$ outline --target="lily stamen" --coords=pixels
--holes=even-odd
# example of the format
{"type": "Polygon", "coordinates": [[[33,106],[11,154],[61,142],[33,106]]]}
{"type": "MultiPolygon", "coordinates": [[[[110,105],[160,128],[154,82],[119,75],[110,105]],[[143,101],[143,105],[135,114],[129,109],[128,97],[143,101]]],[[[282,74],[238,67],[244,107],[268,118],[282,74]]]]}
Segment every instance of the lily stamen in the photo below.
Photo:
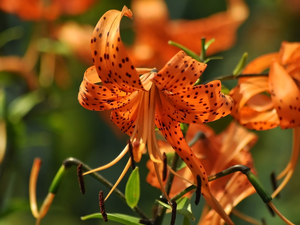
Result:
{"type": "Polygon", "coordinates": [[[232,214],[233,214],[241,219],[254,225],[264,225],[264,223],[255,219],[256,218],[250,217],[251,216],[245,214],[241,212],[235,208],[232,209],[232,214]]]}
{"type": "Polygon", "coordinates": [[[82,164],[79,164],[77,168],[77,175],[79,183],[80,191],[82,194],[85,194],[85,189],[84,180],[82,172],[82,164]]]}
{"type": "Polygon", "coordinates": [[[127,163],[121,174],[118,179],[115,183],[113,187],[112,187],[110,191],[106,197],[104,201],[106,201],[110,195],[114,190],[123,178],[127,172],[130,167],[132,162],[131,159],[132,158],[130,158],[127,163]]]}
{"type": "Polygon", "coordinates": [[[82,174],[84,175],[88,175],[88,174],[103,170],[108,168],[114,165],[122,159],[123,157],[127,152],[129,148],[128,145],[126,145],[122,152],[113,160],[109,163],[101,167],[99,167],[95,169],[88,171],[82,174]]]}

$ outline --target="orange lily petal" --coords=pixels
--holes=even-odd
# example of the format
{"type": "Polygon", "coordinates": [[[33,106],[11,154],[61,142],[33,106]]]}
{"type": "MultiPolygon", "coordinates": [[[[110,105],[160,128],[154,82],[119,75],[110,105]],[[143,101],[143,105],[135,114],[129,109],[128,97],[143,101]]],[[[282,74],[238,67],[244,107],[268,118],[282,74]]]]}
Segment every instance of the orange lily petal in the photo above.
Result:
{"type": "Polygon", "coordinates": [[[130,103],[130,100],[133,96],[130,94],[125,93],[119,90],[114,86],[110,89],[105,86],[101,85],[101,81],[94,67],[94,65],[86,70],[83,81],[82,81],[78,95],[79,103],[84,107],[90,110],[102,111],[108,109],[120,108],[125,106],[130,103]]]}
{"type": "Polygon", "coordinates": [[[288,42],[282,42],[280,50],[281,60],[280,64],[285,65],[291,63],[293,63],[300,59],[300,43],[296,42],[292,43],[288,42]]]}
{"type": "MultiPolygon", "coordinates": [[[[253,106],[253,100],[263,92],[269,92],[268,81],[268,77],[256,77],[252,78],[247,78],[239,81],[239,85],[230,91],[230,95],[234,101],[234,106],[231,115],[241,124],[249,129],[264,130],[275,128],[279,123],[278,117],[275,110],[265,111],[256,111],[258,105],[254,105],[254,109],[250,107],[253,106]],[[250,104],[248,106],[248,100],[250,104]]],[[[271,103],[267,100],[264,100],[265,105],[260,105],[260,109],[269,109],[275,103],[271,103]]],[[[261,66],[259,70],[263,69],[261,66]]]]}
{"type": "MultiPolygon", "coordinates": [[[[279,54],[277,53],[270,53],[259,57],[253,60],[244,68],[243,73],[243,74],[260,73],[269,68],[273,60],[277,58],[279,54]]],[[[248,79],[247,78],[240,79],[241,83],[244,79],[248,79]]]]}
{"type": "Polygon", "coordinates": [[[122,131],[130,136],[131,136],[135,127],[136,122],[138,116],[139,108],[139,104],[136,102],[142,100],[137,96],[133,96],[133,98],[129,98],[130,102],[124,109],[124,107],[118,110],[113,110],[111,114],[111,121],[122,131]]]}
{"type": "Polygon", "coordinates": [[[262,112],[267,110],[271,110],[273,107],[273,103],[270,97],[266,95],[262,94],[258,94],[253,96],[247,101],[247,105],[252,109],[258,112],[262,112]]]}
{"type": "Polygon", "coordinates": [[[124,46],[121,40],[119,28],[121,19],[124,15],[131,18],[133,13],[124,5],[122,12],[115,10],[111,10],[107,12],[101,17],[94,30],[91,41],[91,48],[93,56],[93,61],[97,70],[98,74],[102,81],[108,87],[117,86],[121,90],[128,92],[132,92],[136,90],[143,89],[143,87],[139,78],[139,74],[133,65],[127,54],[124,46]]]}
{"type": "Polygon", "coordinates": [[[187,123],[204,123],[214,121],[227,115],[231,112],[233,104],[232,98],[221,93],[221,82],[216,80],[209,83],[205,85],[199,85],[181,93],[174,94],[170,94],[165,91],[165,97],[161,94],[162,101],[164,101],[165,109],[171,118],[175,119],[177,121],[187,123]]]}
{"type": "Polygon", "coordinates": [[[160,90],[166,90],[172,93],[178,93],[183,92],[188,89],[193,87],[193,86],[197,80],[201,75],[207,66],[208,65],[198,62],[194,59],[189,56],[183,51],[179,51],[164,67],[162,70],[161,70],[154,76],[153,81],[160,90]]]}
{"type": "Polygon", "coordinates": [[[271,97],[274,103],[280,122],[281,129],[292,128],[300,125],[300,91],[294,80],[292,78],[284,69],[279,63],[273,62],[270,68],[269,79],[270,89],[272,94],[271,97]]]}

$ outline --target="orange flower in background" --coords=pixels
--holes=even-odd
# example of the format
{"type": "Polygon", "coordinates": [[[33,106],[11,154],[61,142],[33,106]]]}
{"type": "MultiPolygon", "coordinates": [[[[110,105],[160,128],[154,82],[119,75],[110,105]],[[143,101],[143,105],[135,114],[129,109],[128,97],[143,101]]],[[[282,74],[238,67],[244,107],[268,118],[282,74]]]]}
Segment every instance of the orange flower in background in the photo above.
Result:
{"type": "Polygon", "coordinates": [[[201,50],[201,38],[204,37],[208,40],[215,38],[215,42],[208,48],[207,55],[226,50],[234,44],[236,39],[236,32],[238,28],[245,20],[248,16],[248,9],[242,0],[227,0],[227,11],[218,13],[208,17],[190,21],[184,20],[170,20],[169,18],[167,6],[163,0],[150,0],[144,1],[134,0],[132,3],[132,8],[135,13],[135,18],[134,25],[136,32],[134,44],[128,53],[136,66],[156,66],[161,65],[172,57],[178,51],[176,47],[167,44],[169,40],[174,41],[197,53],[201,50]]]}
{"type": "MultiPolygon", "coordinates": [[[[212,174],[219,172],[231,166],[238,165],[244,165],[250,168],[253,173],[255,173],[252,157],[248,150],[257,142],[257,136],[253,133],[249,132],[244,128],[232,122],[227,129],[217,136],[223,142],[218,152],[218,157],[214,159],[211,163],[213,165],[212,174]]],[[[216,197],[228,215],[236,205],[244,199],[256,192],[254,188],[248,180],[246,176],[240,172],[220,178],[209,183],[210,188],[212,192],[216,197]]],[[[224,222],[214,210],[210,210],[207,214],[203,214],[198,225],[211,224],[224,224],[224,222]]]]}
{"type": "Polygon", "coordinates": [[[243,73],[248,74],[258,74],[269,68],[270,69],[268,77],[261,77],[241,78],[236,88],[233,89],[230,94],[234,100],[235,105],[231,115],[240,123],[250,129],[263,130],[274,128],[279,125],[283,129],[297,127],[300,125],[300,92],[299,88],[300,74],[300,68],[299,64],[300,60],[300,43],[293,43],[283,42],[279,53],[272,53],[264,55],[250,62],[244,70],[243,73]]]}
{"type": "MultiPolygon", "coordinates": [[[[181,132],[179,122],[190,123],[202,123],[216,120],[225,116],[230,113],[232,101],[229,97],[222,94],[220,81],[214,81],[204,85],[193,86],[206,67],[206,64],[198,62],[181,51],[174,56],[158,73],[156,69],[136,69],[128,56],[121,40],[119,27],[122,16],[133,17],[131,12],[125,5],[122,11],[110,10],[103,15],[96,26],[91,39],[91,44],[94,66],[89,68],[85,73],[78,96],[81,105],[90,110],[103,110],[112,109],[111,119],[121,130],[129,135],[133,148],[133,160],[139,162],[146,145],[150,157],[153,162],[162,192],[164,190],[158,169],[158,164],[162,163],[162,156],[155,137],[155,124],[164,136],[192,171],[198,187],[201,178],[201,192],[210,206],[215,209],[228,224],[232,224],[230,219],[210,192],[207,181],[207,175],[201,163],[188,146],[181,132]]],[[[112,162],[99,169],[108,168],[119,160],[128,150],[128,144],[120,155],[112,162]]],[[[127,171],[131,163],[131,158],[123,171],[127,171]]]]}
{"type": "Polygon", "coordinates": [[[54,33],[54,37],[56,38],[67,46],[68,46],[71,51],[81,60],[87,64],[92,65],[93,63],[91,59],[92,53],[91,55],[90,46],[89,48],[88,44],[90,41],[90,35],[93,31],[93,27],[89,25],[80,25],[77,23],[70,21],[69,21],[60,26],[54,33]]]}
{"type": "Polygon", "coordinates": [[[281,184],[273,194],[272,197],[276,196],[288,182],[294,171],[297,161],[299,155],[300,141],[300,88],[299,84],[300,80],[300,43],[295,43],[283,42],[280,49],[279,53],[272,53],[261,56],[249,63],[243,72],[246,74],[258,74],[269,68],[268,78],[262,76],[239,79],[238,85],[230,93],[234,101],[234,107],[231,115],[241,124],[250,129],[263,130],[271,129],[279,126],[283,129],[294,128],[293,133],[293,147],[291,160],[283,171],[278,175],[277,179],[285,178],[281,184]]]}
{"type": "Polygon", "coordinates": [[[9,13],[17,14],[21,19],[26,20],[39,20],[43,19],[48,20],[54,20],[62,14],[74,15],[84,13],[94,2],[94,0],[84,0],[86,1],[78,0],[67,0],[69,1],[61,0],[52,0],[48,1],[36,0],[25,0],[21,1],[17,0],[0,0],[0,9],[9,13]]]}

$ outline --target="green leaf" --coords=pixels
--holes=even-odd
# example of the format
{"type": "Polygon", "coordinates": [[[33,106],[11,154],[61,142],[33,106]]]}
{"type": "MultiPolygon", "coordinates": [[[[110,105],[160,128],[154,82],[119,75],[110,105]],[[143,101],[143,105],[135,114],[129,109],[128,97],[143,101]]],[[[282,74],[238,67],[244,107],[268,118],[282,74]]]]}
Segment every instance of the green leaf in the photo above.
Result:
{"type": "Polygon", "coordinates": [[[198,61],[200,61],[200,58],[197,56],[198,55],[189,49],[175,42],[171,41],[169,41],[168,44],[174,46],[175,46],[179,48],[184,51],[185,51],[185,53],[198,61]]]}
{"type": "Polygon", "coordinates": [[[21,26],[17,26],[15,27],[9,28],[0,33],[0,48],[10,41],[18,39],[22,37],[24,32],[24,30],[21,26]]]}
{"type": "Polygon", "coordinates": [[[156,199],[155,201],[162,206],[168,209],[172,210],[172,207],[169,205],[161,201],[156,199]]]}
{"type": "MultiPolygon", "coordinates": [[[[186,197],[184,197],[176,201],[177,205],[177,210],[176,210],[178,213],[183,215],[189,219],[190,219],[194,221],[195,219],[195,218],[192,212],[191,207],[190,199],[186,197]]],[[[172,207],[169,205],[165,203],[158,200],[154,200],[157,202],[161,205],[168,209],[172,210],[172,207]]]]}
{"type": "Polygon", "coordinates": [[[0,87],[0,119],[4,119],[5,117],[5,101],[6,103],[5,99],[6,101],[5,93],[4,89],[0,87]]]}
{"type": "Polygon", "coordinates": [[[215,40],[213,37],[212,39],[211,39],[207,42],[206,42],[204,46],[204,47],[206,51],[209,47],[215,40]]]}
{"type": "MultiPolygon", "coordinates": [[[[172,153],[166,153],[167,157],[167,163],[170,167],[172,164],[172,163],[175,153],[171,152],[172,153]]],[[[187,166],[185,162],[180,158],[178,161],[177,167],[176,170],[177,171],[181,169],[182,169],[187,166]]]]}
{"type": "Polygon", "coordinates": [[[13,123],[17,123],[18,122],[35,106],[44,100],[45,97],[43,93],[40,92],[42,91],[36,90],[38,91],[31,92],[23,95],[17,98],[12,102],[11,103],[8,108],[8,116],[9,120],[13,123]]]}
{"type": "MultiPolygon", "coordinates": [[[[140,225],[139,220],[140,222],[140,219],[136,217],[130,216],[127,215],[114,213],[115,214],[109,213],[107,213],[107,217],[110,222],[110,220],[113,221],[118,222],[122,224],[129,225],[140,225]]],[[[81,220],[84,220],[96,218],[102,218],[102,217],[101,213],[96,213],[81,217],[81,220]]]]}
{"type": "Polygon", "coordinates": [[[177,202],[177,212],[194,221],[195,219],[195,218],[192,212],[191,206],[190,199],[186,197],[184,197],[180,199],[177,202]]]}
{"type": "Polygon", "coordinates": [[[186,217],[184,217],[183,224],[184,225],[191,225],[191,224],[188,218],[186,217]]]}
{"type": "Polygon", "coordinates": [[[227,95],[230,93],[230,89],[229,89],[223,85],[222,86],[221,92],[227,95]]]}
{"type": "Polygon", "coordinates": [[[132,172],[127,182],[125,190],[125,194],[126,202],[129,207],[134,208],[137,204],[139,200],[140,196],[140,182],[139,169],[137,166],[132,172]]]}
{"type": "Polygon", "coordinates": [[[206,58],[203,62],[203,63],[207,63],[212,60],[219,60],[224,58],[221,56],[211,56],[213,57],[206,58]]]}
{"type": "Polygon", "coordinates": [[[71,51],[69,47],[65,44],[61,42],[52,40],[47,38],[41,38],[37,43],[37,47],[40,52],[50,53],[54,53],[60,55],[70,56],[71,55],[71,51]]]}
{"type": "Polygon", "coordinates": [[[241,73],[244,68],[245,67],[248,55],[249,54],[245,52],[241,58],[237,65],[233,71],[233,75],[236,76],[237,76],[241,73]]]}

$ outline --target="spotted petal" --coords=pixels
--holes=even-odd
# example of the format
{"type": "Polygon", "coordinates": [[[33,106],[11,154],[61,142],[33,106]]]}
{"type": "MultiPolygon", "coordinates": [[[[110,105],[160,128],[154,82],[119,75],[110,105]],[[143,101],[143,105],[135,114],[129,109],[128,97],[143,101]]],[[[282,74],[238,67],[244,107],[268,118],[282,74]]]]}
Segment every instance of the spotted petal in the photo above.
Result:
{"type": "Polygon", "coordinates": [[[295,82],[292,78],[284,69],[279,63],[273,62],[270,68],[269,78],[270,90],[272,95],[271,96],[278,114],[280,122],[280,125],[283,129],[296,127],[300,125],[300,92],[299,88],[295,82]]]}
{"type": "Polygon", "coordinates": [[[134,92],[130,97],[129,99],[130,103],[124,107],[116,110],[113,110],[111,114],[111,119],[114,124],[118,126],[119,129],[130,136],[131,136],[136,125],[137,121],[139,105],[137,102],[141,100],[137,92],[134,92]]]}
{"type": "Polygon", "coordinates": [[[78,95],[78,99],[80,104],[84,107],[90,110],[101,111],[109,109],[120,108],[124,107],[130,102],[130,98],[132,98],[132,94],[121,91],[113,85],[110,89],[103,85],[94,67],[94,65],[86,70],[83,81],[82,81],[78,95]]]}
{"type": "Polygon", "coordinates": [[[200,85],[193,87],[186,91],[181,92],[183,93],[171,94],[165,92],[161,96],[163,103],[164,109],[168,115],[177,121],[187,123],[204,123],[214,121],[227,115],[231,112],[233,104],[232,98],[221,93],[221,81],[213,81],[205,85],[200,85]]]}
{"type": "Polygon", "coordinates": [[[180,51],[165,65],[163,69],[158,72],[153,79],[153,81],[160,90],[166,90],[171,93],[180,93],[185,91],[193,87],[193,86],[197,80],[201,75],[207,66],[208,65],[199,62],[189,56],[184,52],[180,51]]]}
{"type": "Polygon", "coordinates": [[[111,10],[107,12],[101,17],[94,30],[91,41],[91,48],[93,56],[93,61],[99,75],[105,86],[109,87],[109,88],[115,85],[121,90],[128,92],[133,92],[134,90],[143,89],[143,87],[139,78],[139,74],[133,65],[127,54],[124,46],[121,40],[120,33],[120,23],[121,19],[124,15],[131,18],[133,13],[124,5],[122,12],[115,10],[111,10]]]}

